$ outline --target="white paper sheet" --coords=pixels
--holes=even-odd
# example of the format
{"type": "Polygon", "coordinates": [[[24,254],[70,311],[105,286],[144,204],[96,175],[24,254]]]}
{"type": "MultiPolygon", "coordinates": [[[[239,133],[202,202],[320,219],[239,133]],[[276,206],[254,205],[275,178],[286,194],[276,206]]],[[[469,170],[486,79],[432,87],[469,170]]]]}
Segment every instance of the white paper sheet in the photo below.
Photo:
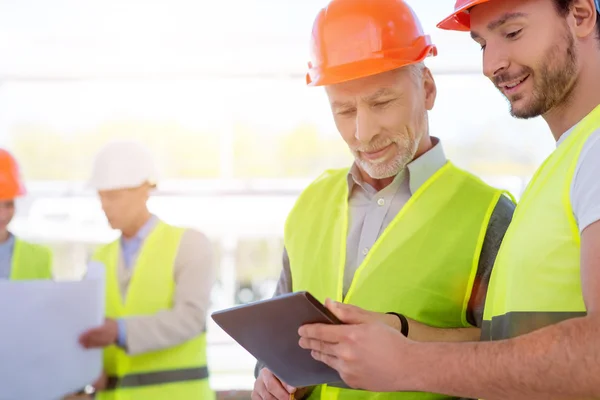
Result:
{"type": "Polygon", "coordinates": [[[102,353],[100,349],[87,350],[82,348],[78,341],[79,336],[88,329],[102,324],[104,320],[105,295],[103,265],[98,263],[90,263],[86,277],[80,281],[63,282],[43,281],[28,281],[20,282],[0,281],[0,400],[57,400],[68,394],[75,392],[94,382],[100,375],[102,368],[102,353]]]}

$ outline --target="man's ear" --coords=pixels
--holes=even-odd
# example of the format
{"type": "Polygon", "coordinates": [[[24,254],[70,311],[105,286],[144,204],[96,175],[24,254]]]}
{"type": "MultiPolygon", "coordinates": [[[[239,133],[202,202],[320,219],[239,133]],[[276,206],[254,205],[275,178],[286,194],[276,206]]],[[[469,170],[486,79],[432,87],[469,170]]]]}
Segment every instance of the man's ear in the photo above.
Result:
{"type": "Polygon", "coordinates": [[[591,35],[595,38],[596,34],[596,25],[598,13],[595,6],[595,0],[575,0],[571,10],[576,25],[573,28],[575,33],[578,38],[585,38],[591,35]]]}
{"type": "Polygon", "coordinates": [[[437,90],[435,81],[431,72],[429,68],[425,67],[422,71],[423,75],[423,83],[425,94],[425,106],[428,111],[432,110],[434,106],[437,94],[437,90]]]}

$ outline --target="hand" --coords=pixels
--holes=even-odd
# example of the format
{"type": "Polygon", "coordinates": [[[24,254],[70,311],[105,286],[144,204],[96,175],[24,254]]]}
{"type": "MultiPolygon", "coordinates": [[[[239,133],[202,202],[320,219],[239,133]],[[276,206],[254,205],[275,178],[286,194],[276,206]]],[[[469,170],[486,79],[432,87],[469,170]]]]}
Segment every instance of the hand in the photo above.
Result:
{"type": "Polygon", "coordinates": [[[295,393],[295,398],[300,399],[306,394],[307,388],[302,388],[298,389],[282,382],[269,370],[266,368],[262,368],[255,383],[251,398],[253,400],[289,400],[291,393],[295,393]]]}
{"type": "Polygon", "coordinates": [[[108,384],[108,377],[104,371],[103,371],[99,378],[92,384],[93,388],[97,391],[105,390],[108,384]]]}
{"type": "Polygon", "coordinates": [[[102,326],[90,329],[81,335],[79,340],[82,346],[87,349],[92,348],[102,348],[116,343],[118,336],[118,325],[116,320],[107,318],[102,326]]]}
{"type": "Polygon", "coordinates": [[[414,349],[415,343],[406,338],[397,330],[384,323],[383,319],[356,307],[343,307],[328,305],[329,308],[345,325],[313,324],[305,325],[299,329],[300,339],[299,343],[302,348],[311,350],[312,357],[324,363],[337,370],[346,384],[353,388],[379,392],[406,390],[410,390],[417,385],[408,379],[411,373],[405,367],[418,359],[414,349]]]}

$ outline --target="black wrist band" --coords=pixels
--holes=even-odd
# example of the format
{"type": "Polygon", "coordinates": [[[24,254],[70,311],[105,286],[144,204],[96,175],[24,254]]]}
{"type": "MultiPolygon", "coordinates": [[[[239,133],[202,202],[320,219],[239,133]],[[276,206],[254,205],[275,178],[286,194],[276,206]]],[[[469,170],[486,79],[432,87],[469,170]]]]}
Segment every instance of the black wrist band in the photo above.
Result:
{"type": "Polygon", "coordinates": [[[400,322],[401,322],[401,326],[400,330],[402,334],[406,337],[408,337],[409,330],[409,326],[407,318],[403,315],[398,313],[392,312],[387,312],[386,314],[394,315],[399,318],[400,322]]]}

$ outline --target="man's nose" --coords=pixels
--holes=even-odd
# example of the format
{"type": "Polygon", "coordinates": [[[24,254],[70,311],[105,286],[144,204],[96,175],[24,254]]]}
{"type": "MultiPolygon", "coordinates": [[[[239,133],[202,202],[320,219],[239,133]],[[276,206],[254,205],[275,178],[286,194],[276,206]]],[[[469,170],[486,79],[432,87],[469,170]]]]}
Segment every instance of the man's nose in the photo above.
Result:
{"type": "Polygon", "coordinates": [[[483,71],[486,77],[493,81],[495,77],[499,75],[508,70],[510,64],[509,59],[506,53],[499,46],[495,45],[488,44],[484,50],[483,59],[483,71]]]}
{"type": "Polygon", "coordinates": [[[369,111],[362,109],[357,110],[356,119],[355,138],[362,143],[370,143],[373,137],[377,135],[377,126],[374,119],[369,111]]]}

